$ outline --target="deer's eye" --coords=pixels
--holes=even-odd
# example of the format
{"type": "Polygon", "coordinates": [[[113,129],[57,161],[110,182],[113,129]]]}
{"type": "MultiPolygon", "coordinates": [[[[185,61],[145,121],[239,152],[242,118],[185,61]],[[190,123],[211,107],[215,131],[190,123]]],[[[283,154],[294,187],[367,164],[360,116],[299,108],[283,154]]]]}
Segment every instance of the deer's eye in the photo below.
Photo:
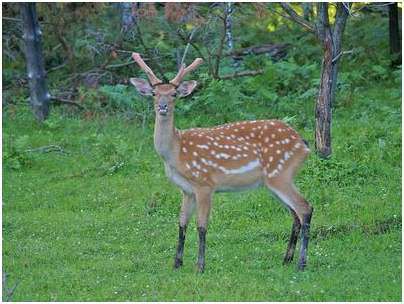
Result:
{"type": "Polygon", "coordinates": [[[151,92],[152,96],[156,96],[156,95],[155,91],[153,91],[151,92]]]}
{"type": "Polygon", "coordinates": [[[171,95],[174,97],[178,96],[177,95],[177,92],[175,90],[171,95]]]}

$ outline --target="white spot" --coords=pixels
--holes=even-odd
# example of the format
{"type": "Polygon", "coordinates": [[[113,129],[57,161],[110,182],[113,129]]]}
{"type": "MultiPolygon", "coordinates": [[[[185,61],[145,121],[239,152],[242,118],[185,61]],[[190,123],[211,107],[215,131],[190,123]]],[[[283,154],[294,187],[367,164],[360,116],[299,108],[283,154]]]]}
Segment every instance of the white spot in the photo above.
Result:
{"type": "Polygon", "coordinates": [[[283,167],[281,164],[278,164],[278,170],[281,171],[283,167]]]}
{"type": "Polygon", "coordinates": [[[182,151],[185,153],[187,153],[187,149],[184,147],[182,147],[182,151]]]}
{"type": "Polygon", "coordinates": [[[202,149],[209,149],[208,145],[198,145],[196,146],[202,149]]]}
{"type": "Polygon", "coordinates": [[[281,143],[278,141],[276,141],[276,144],[279,145],[281,143]]]}
{"type": "Polygon", "coordinates": [[[254,133],[250,133],[251,138],[254,138],[255,136],[255,134],[254,133]]]}
{"type": "Polygon", "coordinates": [[[273,157],[271,155],[269,158],[269,162],[272,162],[273,161],[273,157]]]}
{"type": "Polygon", "coordinates": [[[275,124],[272,120],[270,123],[271,125],[275,125],[275,124]]]}
{"type": "Polygon", "coordinates": [[[284,153],[284,158],[285,160],[289,159],[290,155],[287,151],[284,153]]]}
{"type": "Polygon", "coordinates": [[[271,134],[271,137],[274,138],[277,136],[275,134],[271,134]]]}
{"type": "Polygon", "coordinates": [[[269,142],[269,138],[267,136],[264,141],[266,142],[264,143],[268,143],[269,142]]]}
{"type": "Polygon", "coordinates": [[[191,169],[191,167],[187,162],[185,165],[187,169],[191,169]]]}
{"type": "Polygon", "coordinates": [[[195,150],[193,153],[194,156],[198,156],[198,154],[195,150]]]}
{"type": "Polygon", "coordinates": [[[216,157],[217,158],[222,158],[227,159],[231,157],[231,156],[225,153],[219,153],[221,154],[217,154],[216,157]]]}
{"type": "Polygon", "coordinates": [[[286,138],[285,141],[285,143],[289,143],[290,142],[289,138],[286,138]]]}
{"type": "Polygon", "coordinates": [[[294,146],[296,148],[298,148],[302,145],[300,143],[296,143],[294,146]]]}
{"type": "Polygon", "coordinates": [[[277,150],[276,153],[279,154],[282,152],[279,150],[277,150]]]}

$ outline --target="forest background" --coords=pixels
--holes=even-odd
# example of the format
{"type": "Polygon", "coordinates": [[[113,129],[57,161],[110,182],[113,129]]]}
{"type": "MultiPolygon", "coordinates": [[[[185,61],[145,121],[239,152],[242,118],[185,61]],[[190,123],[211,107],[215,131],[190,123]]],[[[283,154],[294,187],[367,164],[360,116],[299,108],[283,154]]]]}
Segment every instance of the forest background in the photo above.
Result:
{"type": "Polygon", "coordinates": [[[37,66],[40,94],[33,96],[30,73],[26,36],[27,26],[22,4],[2,3],[2,74],[3,250],[3,300],[22,301],[157,301],[401,301],[401,222],[401,34],[401,4],[391,3],[318,4],[240,3],[39,3],[28,9],[35,9],[41,36],[41,52],[44,74],[37,66]],[[207,127],[234,121],[277,118],[289,123],[309,142],[313,152],[298,175],[297,185],[314,207],[308,267],[305,272],[297,272],[295,265],[280,265],[289,235],[291,220],[287,211],[263,189],[241,193],[220,194],[215,197],[207,241],[207,268],[203,275],[195,273],[197,238],[194,222],[189,228],[183,268],[177,272],[172,270],[181,194],[165,177],[162,162],[153,149],[154,116],[152,102],[138,95],[128,82],[129,77],[145,77],[130,57],[133,51],[140,52],[160,77],[173,78],[181,62],[190,63],[195,57],[203,57],[206,63],[191,75],[200,84],[192,97],[176,102],[176,124],[177,128],[207,127]],[[319,12],[328,14],[329,28],[336,32],[338,18],[345,14],[346,21],[341,34],[341,49],[334,54],[330,67],[338,66],[333,95],[329,100],[330,134],[317,135],[318,119],[315,110],[319,102],[326,49],[317,28],[324,24],[319,12]],[[330,141],[325,148],[318,146],[317,137],[325,135],[330,141]]]}

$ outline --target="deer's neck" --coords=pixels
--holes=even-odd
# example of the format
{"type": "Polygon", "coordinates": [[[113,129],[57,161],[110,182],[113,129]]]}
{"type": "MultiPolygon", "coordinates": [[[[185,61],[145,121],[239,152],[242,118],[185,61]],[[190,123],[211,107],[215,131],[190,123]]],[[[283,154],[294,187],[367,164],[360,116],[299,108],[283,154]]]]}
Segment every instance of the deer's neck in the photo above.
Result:
{"type": "Polygon", "coordinates": [[[154,142],[155,148],[157,152],[164,160],[166,162],[173,165],[179,153],[179,139],[178,132],[175,128],[174,123],[174,115],[170,115],[167,117],[162,117],[156,113],[156,117],[154,135],[154,142]]]}

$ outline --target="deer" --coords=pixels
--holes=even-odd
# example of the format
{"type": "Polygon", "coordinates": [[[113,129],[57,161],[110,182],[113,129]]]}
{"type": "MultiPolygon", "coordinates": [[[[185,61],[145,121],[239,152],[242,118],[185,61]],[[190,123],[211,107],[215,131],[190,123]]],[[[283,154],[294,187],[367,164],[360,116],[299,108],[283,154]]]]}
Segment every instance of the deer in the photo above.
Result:
{"type": "Polygon", "coordinates": [[[133,53],[132,58],[149,79],[130,78],[130,82],[142,96],[153,96],[155,113],[154,142],[155,149],[164,162],[165,172],[169,180],[182,191],[182,203],[179,216],[178,239],[174,261],[174,270],[183,265],[184,247],[187,227],[195,209],[199,244],[197,264],[197,272],[204,272],[207,225],[212,204],[212,197],[215,192],[238,191],[264,186],[268,188],[273,195],[290,211],[293,221],[291,234],[282,264],[289,264],[293,259],[297,242],[300,234],[301,242],[298,270],[304,270],[306,265],[310,226],[313,208],[298,191],[293,182],[295,175],[310,152],[307,142],[285,122],[278,120],[257,120],[233,122],[209,128],[195,128],[180,130],[175,127],[174,120],[175,99],[189,96],[197,86],[196,80],[183,81],[184,77],[204,62],[201,58],[197,58],[189,66],[181,65],[177,74],[173,79],[166,83],[157,78],[150,67],[145,63],[139,53],[133,53]]]}

